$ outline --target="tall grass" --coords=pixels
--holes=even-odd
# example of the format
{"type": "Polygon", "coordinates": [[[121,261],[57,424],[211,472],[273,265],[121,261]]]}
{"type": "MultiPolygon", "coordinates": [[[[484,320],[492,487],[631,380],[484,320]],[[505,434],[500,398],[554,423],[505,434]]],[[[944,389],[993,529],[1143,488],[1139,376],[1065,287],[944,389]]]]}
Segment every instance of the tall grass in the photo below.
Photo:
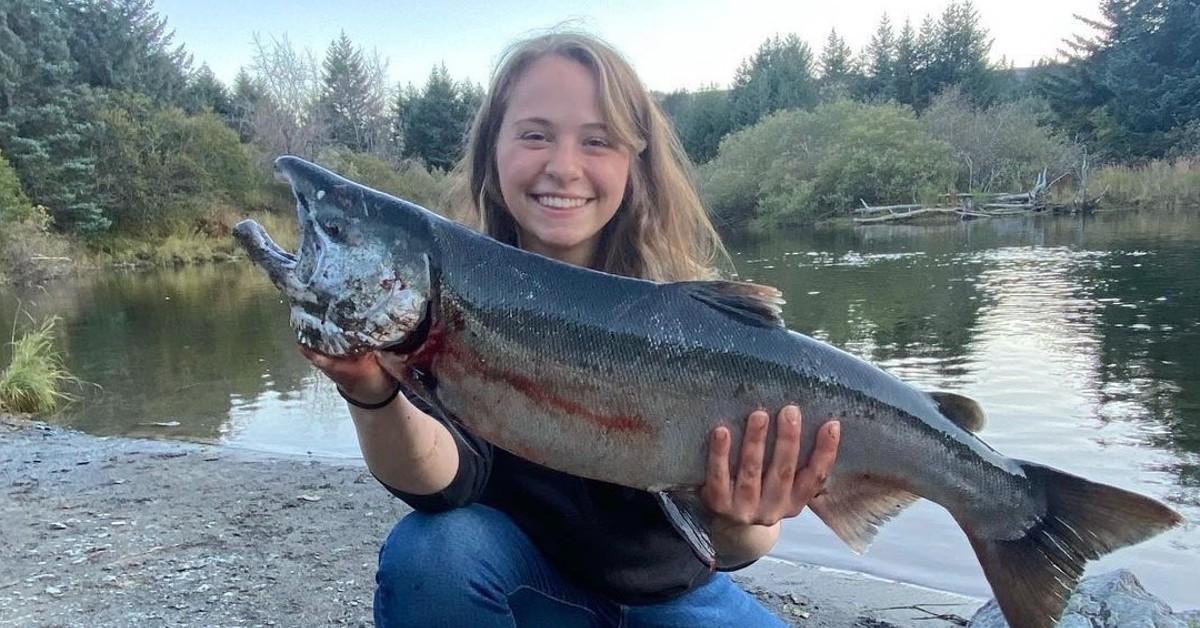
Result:
{"type": "Polygon", "coordinates": [[[61,390],[63,384],[75,379],[63,366],[61,356],[54,346],[54,330],[58,321],[57,317],[49,317],[38,326],[17,338],[15,322],[10,342],[11,358],[8,364],[0,374],[0,408],[11,412],[30,413],[43,413],[53,411],[60,402],[69,400],[71,396],[61,390]]]}
{"type": "Polygon", "coordinates": [[[1176,159],[1172,161],[1158,160],[1135,166],[1110,165],[1102,168],[1094,174],[1088,186],[1088,195],[1104,193],[1102,202],[1105,206],[1118,207],[1182,208],[1187,207],[1200,208],[1200,157],[1176,159]]]}

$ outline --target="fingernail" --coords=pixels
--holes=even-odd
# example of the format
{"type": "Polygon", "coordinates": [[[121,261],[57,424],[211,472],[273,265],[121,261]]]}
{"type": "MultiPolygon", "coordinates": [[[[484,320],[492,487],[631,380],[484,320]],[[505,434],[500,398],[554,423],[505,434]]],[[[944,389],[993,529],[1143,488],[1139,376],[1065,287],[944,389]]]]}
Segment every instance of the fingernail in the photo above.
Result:
{"type": "Polygon", "coordinates": [[[799,408],[794,405],[790,405],[784,408],[786,409],[785,419],[789,424],[794,426],[799,422],[800,414],[799,408]]]}
{"type": "Polygon", "coordinates": [[[835,439],[840,438],[840,421],[834,421],[830,423],[829,433],[831,437],[835,439]]]}

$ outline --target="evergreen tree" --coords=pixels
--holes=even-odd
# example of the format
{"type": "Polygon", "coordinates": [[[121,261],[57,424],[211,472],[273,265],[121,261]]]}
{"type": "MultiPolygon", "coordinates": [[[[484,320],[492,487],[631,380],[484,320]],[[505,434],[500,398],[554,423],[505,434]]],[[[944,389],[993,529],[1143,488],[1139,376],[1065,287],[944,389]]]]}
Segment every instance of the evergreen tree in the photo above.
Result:
{"type": "Polygon", "coordinates": [[[906,20],[896,42],[896,50],[890,92],[893,98],[900,103],[912,105],[914,102],[919,71],[918,62],[919,62],[917,38],[910,21],[906,20]]]}
{"type": "Polygon", "coordinates": [[[1045,77],[1041,85],[1061,125],[1098,146],[1107,156],[1121,158],[1154,158],[1178,152],[1175,145],[1188,142],[1189,126],[1200,120],[1200,3],[1196,0],[1162,0],[1154,3],[1141,0],[1102,0],[1100,20],[1080,20],[1095,32],[1090,36],[1077,35],[1067,42],[1068,62],[1045,77]]]}
{"type": "Polygon", "coordinates": [[[753,56],[744,60],[737,70],[730,96],[730,106],[734,128],[740,128],[754,123],[767,114],[777,110],[793,108],[811,108],[817,101],[817,86],[813,74],[813,60],[810,48],[793,33],[781,39],[778,35],[763,42],[753,56]]]}
{"type": "Polygon", "coordinates": [[[729,92],[712,86],[693,93],[681,90],[660,98],[660,104],[664,110],[672,119],[682,145],[692,161],[696,163],[704,163],[716,156],[720,141],[732,128],[732,120],[730,115],[729,92]]]}
{"type": "Polygon", "coordinates": [[[411,106],[420,96],[420,92],[413,84],[409,83],[402,87],[397,86],[393,97],[388,127],[389,135],[388,141],[389,145],[388,156],[397,159],[403,158],[406,154],[405,130],[407,117],[411,111],[411,106]]]}
{"type": "Polygon", "coordinates": [[[235,78],[230,99],[230,106],[231,112],[229,118],[230,125],[238,134],[241,142],[250,142],[254,137],[254,125],[255,115],[259,102],[266,97],[263,91],[246,70],[241,68],[235,78]]]}
{"type": "Polygon", "coordinates": [[[819,65],[821,73],[819,84],[822,96],[827,100],[849,97],[852,84],[856,77],[856,69],[851,50],[842,37],[833,29],[830,33],[819,59],[819,65]]]}
{"type": "Polygon", "coordinates": [[[233,107],[231,97],[225,87],[206,64],[203,64],[190,76],[182,98],[182,105],[184,110],[190,113],[197,113],[205,111],[212,111],[232,123],[233,107]]]}
{"type": "Polygon", "coordinates": [[[0,146],[18,174],[27,195],[34,203],[46,206],[60,228],[87,233],[106,229],[109,223],[97,201],[94,172],[95,160],[91,148],[97,129],[95,118],[98,100],[88,87],[71,84],[76,69],[68,44],[70,29],[61,12],[40,0],[10,0],[0,6],[0,146]]]}
{"type": "Polygon", "coordinates": [[[958,85],[962,93],[979,106],[986,106],[994,100],[994,72],[988,60],[992,42],[986,30],[980,25],[978,14],[970,0],[953,2],[947,6],[939,22],[934,58],[935,80],[929,85],[931,97],[946,86],[958,85]]]}
{"type": "Polygon", "coordinates": [[[94,87],[134,91],[147,95],[157,103],[182,105],[192,60],[182,46],[172,47],[173,31],[168,30],[166,20],[154,11],[153,0],[63,0],[61,4],[69,29],[69,44],[76,71],[76,81],[94,87]]]}
{"type": "Polygon", "coordinates": [[[424,88],[417,96],[407,100],[402,107],[403,156],[419,158],[431,167],[449,171],[459,158],[470,122],[481,101],[482,89],[468,84],[461,85],[454,82],[443,64],[433,68],[424,88]]]}
{"type": "Polygon", "coordinates": [[[867,97],[883,100],[896,99],[894,87],[897,59],[897,45],[889,17],[885,12],[866,49],[864,62],[865,70],[864,92],[867,97]]]}
{"type": "Polygon", "coordinates": [[[914,58],[910,104],[919,111],[924,109],[929,103],[938,86],[942,84],[944,79],[938,57],[938,32],[936,23],[931,16],[925,16],[916,37],[914,52],[914,58]]]}
{"type": "Polygon", "coordinates": [[[382,86],[382,69],[378,64],[372,66],[359,48],[355,47],[344,31],[329,46],[323,66],[321,99],[318,106],[329,141],[355,151],[369,152],[380,146],[385,135],[384,122],[385,101],[382,86]]]}

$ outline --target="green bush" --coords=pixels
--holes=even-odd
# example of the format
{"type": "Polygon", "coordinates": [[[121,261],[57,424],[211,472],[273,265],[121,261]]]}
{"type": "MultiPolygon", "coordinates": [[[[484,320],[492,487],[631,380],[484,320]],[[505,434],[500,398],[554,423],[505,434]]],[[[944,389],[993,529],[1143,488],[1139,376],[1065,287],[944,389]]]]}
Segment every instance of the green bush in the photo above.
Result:
{"type": "Polygon", "coordinates": [[[36,328],[25,333],[19,338],[13,337],[9,345],[11,351],[9,363],[0,374],[0,408],[11,412],[38,413],[53,411],[60,401],[71,398],[60,390],[63,384],[74,379],[63,367],[61,357],[54,344],[54,329],[57,319],[49,318],[36,328]]]}
{"type": "Polygon", "coordinates": [[[919,119],[922,127],[929,135],[952,145],[957,163],[957,190],[961,192],[1016,192],[1029,190],[1043,168],[1048,169],[1051,178],[1073,171],[1081,159],[1081,148],[1041,124],[1049,115],[1049,108],[1043,100],[1031,98],[999,104],[984,110],[978,109],[956,89],[950,89],[936,97],[919,119]]]}
{"type": "Polygon", "coordinates": [[[376,155],[351,151],[344,148],[329,148],[319,154],[317,160],[322,166],[334,171],[344,177],[375,189],[413,202],[433,210],[437,210],[448,183],[448,176],[440,170],[429,171],[417,160],[404,160],[397,165],[376,155]]]}
{"type": "Polygon", "coordinates": [[[159,108],[140,94],[116,93],[111,96],[108,107],[100,114],[103,127],[97,149],[97,176],[107,215],[117,232],[156,235],[165,235],[181,224],[190,224],[201,218],[214,205],[256,206],[260,187],[253,162],[235,132],[212,113],[190,116],[177,108],[159,108]]]}
{"type": "Polygon", "coordinates": [[[2,151],[0,151],[0,225],[21,221],[32,217],[34,210],[22,187],[16,172],[5,157],[2,151]]]}
{"type": "Polygon", "coordinates": [[[810,112],[794,110],[775,113],[751,127],[727,137],[722,142],[717,157],[699,171],[706,201],[720,222],[745,223],[754,231],[806,223],[840,213],[864,201],[870,204],[909,202],[932,189],[951,190],[956,171],[950,146],[926,134],[909,108],[892,104],[870,104],[842,101],[823,105],[810,112]]]}

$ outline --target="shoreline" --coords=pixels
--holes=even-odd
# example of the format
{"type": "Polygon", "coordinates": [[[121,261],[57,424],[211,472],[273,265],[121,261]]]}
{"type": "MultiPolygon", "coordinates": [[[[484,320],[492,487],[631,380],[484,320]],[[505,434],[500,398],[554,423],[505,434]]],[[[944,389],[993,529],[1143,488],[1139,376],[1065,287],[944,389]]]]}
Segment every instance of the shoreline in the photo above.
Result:
{"type": "MultiPolygon", "coordinates": [[[[262,626],[313,625],[371,626],[374,567],[379,543],[408,508],[378,485],[359,461],[261,452],[239,448],[174,441],[94,436],[40,422],[0,415],[0,488],[7,497],[0,506],[0,552],[7,566],[0,578],[0,627],[81,625],[262,626]]],[[[767,558],[733,576],[790,625],[812,627],[856,626],[937,628],[963,625],[984,600],[886,580],[869,575],[767,558]]]]}

